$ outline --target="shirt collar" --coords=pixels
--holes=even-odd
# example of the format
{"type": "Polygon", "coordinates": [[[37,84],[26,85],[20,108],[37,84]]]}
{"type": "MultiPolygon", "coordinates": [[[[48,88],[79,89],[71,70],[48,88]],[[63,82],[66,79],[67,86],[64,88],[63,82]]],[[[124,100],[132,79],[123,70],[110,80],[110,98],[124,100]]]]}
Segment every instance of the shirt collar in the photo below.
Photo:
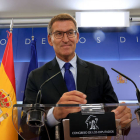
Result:
{"type": "MultiPolygon", "coordinates": [[[[77,62],[76,52],[75,55],[72,60],[69,61],[70,64],[75,68],[76,68],[76,60],[77,62]]],[[[57,61],[59,65],[59,66],[61,70],[66,62],[63,61],[56,56],[57,61]]]]}

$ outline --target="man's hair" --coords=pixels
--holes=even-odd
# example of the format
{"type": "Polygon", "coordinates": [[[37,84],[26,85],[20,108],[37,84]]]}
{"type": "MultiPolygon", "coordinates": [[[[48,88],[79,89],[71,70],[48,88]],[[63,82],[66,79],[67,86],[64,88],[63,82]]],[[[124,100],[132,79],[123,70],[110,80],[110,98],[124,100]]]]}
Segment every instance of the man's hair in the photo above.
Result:
{"type": "Polygon", "coordinates": [[[78,29],[76,20],[70,15],[66,13],[62,13],[62,14],[57,15],[52,18],[48,25],[48,30],[47,28],[48,34],[48,36],[51,32],[52,34],[52,26],[54,22],[59,21],[64,21],[69,20],[73,22],[75,26],[77,33],[78,31],[78,29]]]}

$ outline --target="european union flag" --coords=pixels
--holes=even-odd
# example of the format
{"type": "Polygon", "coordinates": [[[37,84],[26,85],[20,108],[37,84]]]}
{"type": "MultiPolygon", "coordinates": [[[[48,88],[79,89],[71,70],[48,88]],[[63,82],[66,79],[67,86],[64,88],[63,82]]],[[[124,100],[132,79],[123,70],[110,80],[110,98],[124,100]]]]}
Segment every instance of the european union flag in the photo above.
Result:
{"type": "MultiPolygon", "coordinates": [[[[31,60],[30,61],[28,70],[26,79],[25,88],[26,90],[26,85],[29,73],[33,70],[37,68],[38,68],[38,60],[37,56],[36,43],[36,39],[34,39],[33,41],[32,39],[31,46],[31,60]]],[[[24,93],[23,97],[23,101],[24,101],[25,95],[24,93]]],[[[25,90],[24,89],[24,91],[25,91],[25,90]]]]}

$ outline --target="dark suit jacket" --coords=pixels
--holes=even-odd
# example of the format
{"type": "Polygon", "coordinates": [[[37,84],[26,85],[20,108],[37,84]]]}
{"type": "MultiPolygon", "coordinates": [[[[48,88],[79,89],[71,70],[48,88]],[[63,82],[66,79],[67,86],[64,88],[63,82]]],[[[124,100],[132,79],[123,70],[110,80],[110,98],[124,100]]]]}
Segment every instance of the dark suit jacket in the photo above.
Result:
{"type": "MultiPolygon", "coordinates": [[[[77,58],[77,90],[87,95],[87,104],[96,103],[114,103],[118,102],[117,96],[116,95],[110,82],[109,77],[105,69],[104,68],[88,62],[81,60],[78,56],[77,58]]],[[[43,82],[55,74],[60,71],[59,65],[58,64],[56,58],[53,59],[53,60],[47,63],[41,67],[32,71],[29,76],[26,88],[25,94],[25,98],[24,103],[27,104],[35,103],[37,93],[41,86],[43,82]]],[[[68,91],[65,83],[61,73],[55,77],[44,85],[42,88],[42,96],[41,103],[44,104],[56,104],[60,98],[63,94],[64,93],[68,91]]]]}

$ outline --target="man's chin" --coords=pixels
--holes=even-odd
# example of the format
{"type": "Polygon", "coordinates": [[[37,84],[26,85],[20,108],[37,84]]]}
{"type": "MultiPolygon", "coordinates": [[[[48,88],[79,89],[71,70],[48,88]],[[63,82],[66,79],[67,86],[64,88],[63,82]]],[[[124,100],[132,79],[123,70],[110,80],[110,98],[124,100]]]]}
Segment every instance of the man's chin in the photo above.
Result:
{"type": "Polygon", "coordinates": [[[66,53],[62,56],[69,57],[74,57],[75,55],[75,53],[66,53]]]}
{"type": "Polygon", "coordinates": [[[75,53],[65,53],[60,56],[65,59],[70,59],[71,60],[75,55],[75,53]]]}

